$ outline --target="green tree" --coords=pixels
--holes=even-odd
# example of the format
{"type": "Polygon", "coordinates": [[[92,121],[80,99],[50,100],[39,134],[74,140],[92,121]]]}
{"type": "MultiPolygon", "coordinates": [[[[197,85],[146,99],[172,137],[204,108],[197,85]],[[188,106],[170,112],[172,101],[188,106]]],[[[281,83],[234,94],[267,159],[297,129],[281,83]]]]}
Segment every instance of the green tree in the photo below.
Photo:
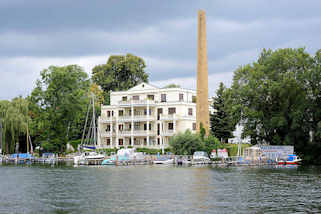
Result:
{"type": "Polygon", "coordinates": [[[320,138],[318,138],[320,118],[320,111],[317,106],[320,106],[320,51],[318,51],[315,57],[310,56],[302,47],[298,49],[279,49],[275,51],[269,50],[263,50],[258,60],[250,65],[243,66],[237,69],[234,75],[232,89],[234,116],[241,120],[244,125],[243,136],[250,136],[253,143],[263,142],[275,145],[294,145],[297,152],[307,160],[315,159],[317,153],[320,158],[320,138]],[[314,138],[311,142],[310,136],[311,132],[314,138]],[[314,151],[309,154],[310,150],[314,151]]]}
{"type": "Polygon", "coordinates": [[[31,133],[37,136],[37,141],[42,143],[43,147],[49,151],[56,152],[63,152],[69,139],[80,139],[83,124],[83,120],[86,114],[86,111],[89,100],[89,91],[90,83],[87,75],[82,68],[76,65],[69,65],[63,67],[51,66],[41,72],[41,78],[37,81],[36,86],[31,95],[28,99],[31,101],[30,108],[32,112],[33,122],[32,127],[33,129],[31,133]]]}
{"type": "Polygon", "coordinates": [[[215,136],[211,135],[207,136],[209,137],[204,138],[204,144],[205,150],[209,155],[214,149],[216,150],[220,148],[224,148],[224,147],[221,143],[215,136]]]}
{"type": "Polygon", "coordinates": [[[181,88],[181,86],[177,84],[172,84],[174,83],[170,84],[169,84],[162,88],[181,88]]]}
{"type": "Polygon", "coordinates": [[[144,60],[137,56],[130,54],[125,55],[127,56],[117,55],[110,56],[106,64],[98,65],[93,68],[92,73],[92,78],[93,82],[100,86],[104,92],[105,104],[110,105],[110,91],[114,91],[127,90],[133,87],[141,82],[148,82],[148,74],[144,70],[146,66],[144,60]]]}
{"type": "Polygon", "coordinates": [[[196,151],[202,150],[204,149],[204,145],[199,135],[191,133],[191,131],[189,130],[187,130],[183,133],[179,133],[170,138],[169,144],[174,154],[181,155],[191,155],[196,151]]]}
{"type": "Polygon", "coordinates": [[[233,137],[233,132],[235,128],[235,125],[229,113],[227,102],[228,100],[227,90],[222,82],[221,81],[219,88],[216,93],[216,97],[213,97],[213,102],[212,106],[214,110],[214,112],[210,115],[211,131],[212,135],[213,135],[219,139],[221,139],[221,141],[227,143],[228,139],[233,137]]]}
{"type": "Polygon", "coordinates": [[[26,151],[26,149],[21,147],[22,145],[26,146],[26,136],[28,123],[30,122],[30,118],[28,114],[28,101],[21,97],[17,97],[11,101],[0,101],[0,117],[2,128],[2,144],[3,152],[7,154],[17,152],[18,152],[20,148],[20,151],[26,151]]]}

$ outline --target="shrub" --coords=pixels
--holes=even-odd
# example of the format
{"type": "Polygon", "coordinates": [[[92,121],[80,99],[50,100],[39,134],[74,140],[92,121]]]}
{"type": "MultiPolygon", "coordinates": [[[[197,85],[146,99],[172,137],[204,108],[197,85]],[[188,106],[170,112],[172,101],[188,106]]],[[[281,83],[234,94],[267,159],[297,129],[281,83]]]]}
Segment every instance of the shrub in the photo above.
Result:
{"type": "Polygon", "coordinates": [[[196,151],[202,150],[204,149],[204,145],[199,135],[191,133],[191,131],[190,130],[186,130],[184,133],[180,133],[175,135],[170,139],[169,144],[173,153],[179,155],[191,155],[196,151]]]}

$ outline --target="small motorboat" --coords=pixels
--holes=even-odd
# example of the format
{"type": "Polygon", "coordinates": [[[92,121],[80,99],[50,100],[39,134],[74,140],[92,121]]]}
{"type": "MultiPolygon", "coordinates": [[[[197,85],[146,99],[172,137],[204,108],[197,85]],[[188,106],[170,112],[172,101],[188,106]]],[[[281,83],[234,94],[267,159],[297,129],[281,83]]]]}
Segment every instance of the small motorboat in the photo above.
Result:
{"type": "Polygon", "coordinates": [[[153,161],[154,164],[173,164],[174,163],[174,159],[171,158],[161,157],[153,161]]]}
{"type": "Polygon", "coordinates": [[[298,158],[298,156],[296,155],[288,155],[287,159],[279,159],[281,160],[277,161],[278,165],[297,165],[301,163],[302,159],[298,158]]]}
{"type": "Polygon", "coordinates": [[[80,165],[84,164],[89,160],[101,160],[105,158],[105,156],[100,154],[98,154],[95,152],[85,152],[79,155],[74,157],[74,164],[80,164],[80,165]]]}

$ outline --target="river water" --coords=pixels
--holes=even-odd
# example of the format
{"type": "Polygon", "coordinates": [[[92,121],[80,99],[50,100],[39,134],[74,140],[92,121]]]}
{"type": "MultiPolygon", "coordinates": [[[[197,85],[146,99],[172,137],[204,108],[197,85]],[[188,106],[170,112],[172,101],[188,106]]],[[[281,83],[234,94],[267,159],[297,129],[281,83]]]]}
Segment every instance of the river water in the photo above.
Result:
{"type": "Polygon", "coordinates": [[[159,214],[170,213],[312,213],[321,213],[321,167],[312,167],[279,168],[273,167],[234,167],[224,168],[207,166],[199,167],[151,166],[107,166],[103,167],[41,166],[28,166],[0,165],[0,213],[56,213],[60,214],[75,213],[122,213],[155,213],[159,214]]]}

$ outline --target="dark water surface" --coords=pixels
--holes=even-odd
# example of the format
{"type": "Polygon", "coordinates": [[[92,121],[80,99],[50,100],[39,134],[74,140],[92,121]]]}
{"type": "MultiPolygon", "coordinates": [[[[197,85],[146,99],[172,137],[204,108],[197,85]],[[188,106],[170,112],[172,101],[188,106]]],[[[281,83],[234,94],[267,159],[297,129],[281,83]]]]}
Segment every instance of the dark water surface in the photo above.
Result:
{"type": "Polygon", "coordinates": [[[56,167],[44,166],[27,166],[1,165],[0,170],[0,213],[105,213],[223,213],[321,213],[321,167],[278,168],[240,167],[221,168],[215,167],[185,167],[163,166],[79,167],[63,166],[56,167]]]}

